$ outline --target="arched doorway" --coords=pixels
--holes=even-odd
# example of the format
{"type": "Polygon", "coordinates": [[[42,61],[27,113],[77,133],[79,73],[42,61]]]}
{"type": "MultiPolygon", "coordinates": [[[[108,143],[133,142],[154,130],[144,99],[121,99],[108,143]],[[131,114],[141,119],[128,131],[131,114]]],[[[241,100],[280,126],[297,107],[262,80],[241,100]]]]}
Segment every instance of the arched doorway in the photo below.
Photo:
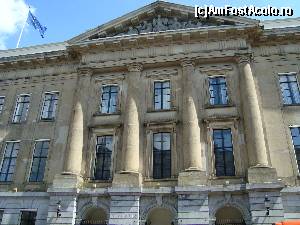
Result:
{"type": "Polygon", "coordinates": [[[107,215],[105,211],[101,208],[92,208],[88,210],[81,222],[80,225],[104,225],[108,224],[107,215]]]}
{"type": "Polygon", "coordinates": [[[243,216],[239,210],[237,208],[229,206],[227,206],[220,208],[216,213],[215,218],[216,216],[216,220],[215,225],[244,225],[246,224],[244,220],[243,216]]]}
{"type": "Polygon", "coordinates": [[[170,210],[166,208],[153,208],[148,214],[146,222],[146,225],[174,225],[174,216],[171,210],[170,210]]]}

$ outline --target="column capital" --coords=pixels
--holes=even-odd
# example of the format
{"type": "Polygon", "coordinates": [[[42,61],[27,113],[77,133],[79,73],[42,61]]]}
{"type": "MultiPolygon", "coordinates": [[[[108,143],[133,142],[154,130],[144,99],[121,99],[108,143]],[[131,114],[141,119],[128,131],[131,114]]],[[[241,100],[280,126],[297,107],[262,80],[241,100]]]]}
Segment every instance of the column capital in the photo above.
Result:
{"type": "Polygon", "coordinates": [[[183,68],[188,67],[194,67],[195,65],[195,63],[193,59],[182,59],[180,62],[180,64],[183,68]]]}
{"type": "Polygon", "coordinates": [[[87,75],[92,75],[93,71],[92,68],[78,68],[77,71],[78,76],[79,75],[84,75],[82,76],[87,75]]]}
{"type": "Polygon", "coordinates": [[[238,64],[252,63],[251,62],[253,61],[253,57],[254,58],[252,54],[237,54],[235,57],[236,60],[238,64]]]}
{"type": "Polygon", "coordinates": [[[143,68],[143,65],[140,63],[131,63],[133,64],[128,64],[127,67],[128,71],[131,72],[141,72],[143,68]]]}

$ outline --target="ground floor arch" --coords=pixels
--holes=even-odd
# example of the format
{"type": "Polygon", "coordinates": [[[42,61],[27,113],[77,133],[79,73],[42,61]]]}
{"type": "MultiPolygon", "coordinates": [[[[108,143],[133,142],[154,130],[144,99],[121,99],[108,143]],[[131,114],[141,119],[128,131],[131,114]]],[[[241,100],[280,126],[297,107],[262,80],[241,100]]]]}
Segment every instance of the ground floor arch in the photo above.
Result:
{"type": "Polygon", "coordinates": [[[157,207],[150,210],[147,216],[146,223],[144,224],[149,225],[172,225],[176,224],[174,222],[175,216],[171,210],[166,208],[161,207],[157,207]]]}
{"type": "Polygon", "coordinates": [[[239,209],[236,208],[231,206],[225,206],[219,209],[218,209],[215,215],[215,225],[244,225],[246,224],[242,214],[239,209]]]}
{"type": "Polygon", "coordinates": [[[87,210],[86,214],[85,214],[83,219],[81,220],[80,225],[104,225],[108,224],[108,216],[105,210],[101,208],[91,208],[87,210]]]}

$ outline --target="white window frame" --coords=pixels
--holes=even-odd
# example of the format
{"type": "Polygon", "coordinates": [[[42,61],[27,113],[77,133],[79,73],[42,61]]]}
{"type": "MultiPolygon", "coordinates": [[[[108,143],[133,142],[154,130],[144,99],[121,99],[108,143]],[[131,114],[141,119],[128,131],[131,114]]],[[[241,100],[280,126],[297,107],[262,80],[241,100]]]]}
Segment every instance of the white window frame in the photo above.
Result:
{"type": "Polygon", "coordinates": [[[300,90],[300,85],[298,77],[298,73],[296,72],[280,72],[282,73],[277,73],[277,82],[279,90],[281,102],[282,106],[287,106],[300,105],[298,104],[293,103],[291,104],[286,104],[285,105],[284,100],[281,88],[280,81],[280,76],[285,75],[289,76],[291,75],[295,75],[297,84],[298,86],[299,92],[300,90]]]}
{"type": "MultiPolygon", "coordinates": [[[[0,172],[2,169],[3,163],[4,161],[4,157],[6,150],[7,143],[20,143],[20,147],[19,151],[21,148],[21,140],[10,140],[8,141],[3,141],[4,143],[4,149],[2,155],[1,163],[0,168],[0,172]]],[[[11,181],[0,181],[1,182],[13,182],[15,175],[16,171],[17,161],[16,159],[15,171],[14,169],[14,174],[11,181]]],[[[18,157],[19,153],[18,151],[18,154],[16,158],[18,157]]],[[[2,147],[3,149],[3,146],[2,147]]]]}
{"type": "Polygon", "coordinates": [[[293,153],[292,153],[294,157],[293,158],[294,163],[297,175],[300,176],[300,168],[298,167],[296,154],[295,150],[295,146],[293,140],[291,132],[291,128],[300,128],[300,124],[298,125],[290,125],[289,128],[289,134],[291,142],[291,147],[293,151],[293,153]]]}
{"type": "Polygon", "coordinates": [[[58,91],[47,91],[43,93],[43,99],[40,111],[40,114],[39,119],[42,121],[54,121],[56,118],[58,107],[59,106],[59,102],[60,92],[58,91]],[[43,108],[45,100],[46,94],[58,94],[57,106],[54,113],[54,118],[52,119],[48,119],[42,118],[43,110],[43,108]]]}
{"type": "Polygon", "coordinates": [[[48,165],[49,154],[51,145],[51,139],[36,139],[33,144],[33,148],[31,148],[31,156],[29,170],[27,173],[27,179],[26,177],[27,182],[34,183],[40,183],[45,181],[46,175],[46,169],[48,165]],[[43,181],[38,181],[36,182],[32,181],[28,181],[30,180],[30,176],[32,167],[34,154],[36,146],[37,141],[38,142],[42,142],[43,141],[49,141],[49,147],[47,157],[47,161],[46,161],[44,174],[43,181]]]}
{"type": "Polygon", "coordinates": [[[24,123],[27,121],[30,108],[31,102],[32,98],[31,100],[32,93],[21,93],[23,94],[18,94],[16,100],[15,99],[14,111],[13,116],[11,121],[15,124],[24,123]],[[17,104],[19,97],[21,97],[22,96],[29,96],[30,98],[29,106],[27,111],[26,112],[26,117],[25,121],[15,122],[14,121],[15,116],[17,108],[17,104]]]}
{"type": "Polygon", "coordinates": [[[102,84],[101,84],[98,92],[99,94],[100,101],[98,101],[98,112],[101,114],[109,115],[118,114],[120,113],[120,106],[121,100],[120,102],[121,96],[121,85],[116,83],[104,83],[102,84]],[[109,86],[114,86],[118,87],[117,101],[116,110],[116,111],[112,113],[103,113],[102,110],[102,99],[103,89],[104,87],[108,87],[109,86]]]}

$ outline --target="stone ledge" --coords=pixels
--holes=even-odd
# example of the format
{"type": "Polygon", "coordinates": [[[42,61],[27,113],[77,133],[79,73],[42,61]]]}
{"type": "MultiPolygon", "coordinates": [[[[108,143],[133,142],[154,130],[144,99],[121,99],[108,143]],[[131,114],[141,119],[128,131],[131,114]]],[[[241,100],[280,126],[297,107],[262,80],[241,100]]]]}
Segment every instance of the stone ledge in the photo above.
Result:
{"type": "Polygon", "coordinates": [[[178,186],[183,187],[187,186],[191,186],[206,185],[207,183],[207,179],[206,172],[202,171],[187,171],[179,173],[178,178],[178,186]]]}
{"type": "Polygon", "coordinates": [[[267,167],[249,167],[247,173],[247,178],[249,183],[269,183],[278,182],[277,177],[277,173],[275,168],[267,167]]]}

